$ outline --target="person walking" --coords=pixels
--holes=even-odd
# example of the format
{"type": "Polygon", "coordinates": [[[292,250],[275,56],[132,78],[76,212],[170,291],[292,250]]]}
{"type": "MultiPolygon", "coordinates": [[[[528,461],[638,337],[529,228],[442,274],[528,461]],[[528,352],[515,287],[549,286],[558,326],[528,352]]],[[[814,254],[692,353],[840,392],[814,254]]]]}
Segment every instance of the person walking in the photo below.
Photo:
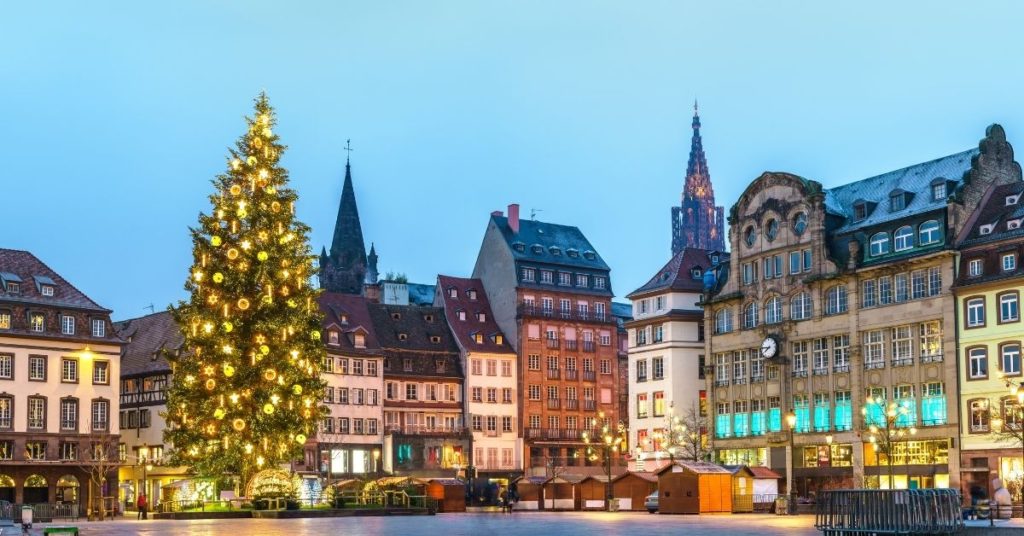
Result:
{"type": "Polygon", "coordinates": [[[148,503],[145,494],[141,493],[138,498],[137,502],[138,518],[139,520],[143,520],[148,519],[147,514],[148,503]]]}

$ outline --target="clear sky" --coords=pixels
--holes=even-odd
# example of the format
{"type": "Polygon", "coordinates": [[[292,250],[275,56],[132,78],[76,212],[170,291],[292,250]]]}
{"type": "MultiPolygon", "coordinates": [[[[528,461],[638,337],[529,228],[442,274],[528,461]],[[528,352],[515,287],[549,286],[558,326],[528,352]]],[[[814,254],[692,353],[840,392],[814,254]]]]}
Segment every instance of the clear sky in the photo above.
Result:
{"type": "Polygon", "coordinates": [[[406,272],[412,281],[432,283],[437,273],[469,275],[491,211],[518,201],[525,217],[579,226],[612,268],[612,287],[620,297],[646,281],[670,256],[670,206],[678,203],[688,153],[693,98],[700,99],[704,142],[719,205],[731,206],[746,185],[764,170],[790,171],[832,186],[973,147],[991,122],[1003,123],[1011,142],[1024,147],[1023,5],[1012,2],[672,2],[528,1],[502,2],[280,2],[185,0],[174,2],[7,2],[0,17],[0,220],[4,229],[0,246],[30,250],[121,319],[145,314],[150,302],[160,309],[182,297],[191,254],[187,229],[208,206],[209,180],[224,168],[226,148],[241,134],[254,96],[265,88],[280,115],[277,131],[290,149],[283,160],[300,195],[298,217],[313,227],[313,248],[329,243],[342,185],[345,140],[351,137],[353,172],[365,239],[376,243],[382,271],[406,272]]]}

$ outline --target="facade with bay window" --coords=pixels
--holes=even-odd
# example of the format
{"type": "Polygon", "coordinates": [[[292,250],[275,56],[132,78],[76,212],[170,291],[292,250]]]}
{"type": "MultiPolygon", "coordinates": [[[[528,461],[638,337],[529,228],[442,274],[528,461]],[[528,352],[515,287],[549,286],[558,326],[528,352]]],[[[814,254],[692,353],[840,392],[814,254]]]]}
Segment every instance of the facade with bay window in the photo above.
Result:
{"type": "Polygon", "coordinates": [[[827,190],[818,183],[785,173],[765,173],[748,187],[730,213],[731,260],[704,307],[708,320],[736,315],[742,320],[730,331],[716,329],[707,347],[713,364],[708,381],[714,415],[712,426],[717,460],[727,463],[765,464],[780,470],[791,464],[797,493],[804,494],[831,487],[888,485],[880,478],[886,464],[860,432],[881,417],[866,402],[876,399],[897,403],[907,411],[896,425],[915,429],[911,440],[895,446],[896,486],[928,487],[959,486],[959,462],[955,303],[950,288],[954,280],[953,236],[965,225],[971,209],[990,184],[1019,180],[1019,171],[1000,127],[992,126],[977,150],[971,150],[827,190]],[[795,417],[792,459],[786,462],[790,433],[784,416],[791,411],[795,417]],[[767,338],[779,347],[776,356],[765,356],[760,349],[767,338]]]}
{"type": "Polygon", "coordinates": [[[1024,183],[1016,182],[992,187],[957,240],[961,252],[959,276],[954,287],[960,316],[958,325],[961,367],[961,411],[964,417],[960,432],[963,444],[961,452],[962,493],[968,497],[973,487],[985,490],[991,497],[991,479],[999,477],[1005,482],[1019,481],[1024,473],[1022,462],[1022,447],[1019,441],[1002,440],[997,433],[1000,426],[1020,426],[1018,420],[1021,401],[1008,387],[1007,382],[1020,382],[1022,378],[1021,354],[1024,335],[1021,319],[1020,291],[1024,280],[1021,258],[1024,253],[1024,235],[1020,230],[1024,221],[1024,183]]]}
{"type": "Polygon", "coordinates": [[[118,476],[116,470],[109,472],[105,490],[90,489],[89,472],[96,460],[116,460],[118,428],[118,380],[121,368],[121,344],[110,324],[110,311],[98,305],[29,252],[0,248],[0,499],[16,503],[50,503],[61,501],[84,505],[90,497],[116,495],[118,476]]]}

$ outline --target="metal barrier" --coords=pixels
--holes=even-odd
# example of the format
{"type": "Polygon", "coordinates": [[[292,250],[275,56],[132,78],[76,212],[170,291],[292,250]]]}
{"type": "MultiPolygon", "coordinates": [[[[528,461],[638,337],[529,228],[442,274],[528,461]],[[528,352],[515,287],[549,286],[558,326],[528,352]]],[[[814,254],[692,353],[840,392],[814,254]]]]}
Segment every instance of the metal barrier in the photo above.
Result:
{"type": "Polygon", "coordinates": [[[951,534],[964,527],[960,508],[961,498],[958,489],[927,489],[923,490],[836,490],[819,492],[816,508],[815,527],[826,535],[855,534],[951,534]]]}
{"type": "MultiPolygon", "coordinates": [[[[79,519],[80,511],[78,503],[41,503],[39,504],[30,504],[33,510],[33,522],[76,521],[79,519]]],[[[21,523],[22,504],[15,504],[7,503],[6,506],[0,504],[0,519],[9,519],[16,523],[21,523]]]]}

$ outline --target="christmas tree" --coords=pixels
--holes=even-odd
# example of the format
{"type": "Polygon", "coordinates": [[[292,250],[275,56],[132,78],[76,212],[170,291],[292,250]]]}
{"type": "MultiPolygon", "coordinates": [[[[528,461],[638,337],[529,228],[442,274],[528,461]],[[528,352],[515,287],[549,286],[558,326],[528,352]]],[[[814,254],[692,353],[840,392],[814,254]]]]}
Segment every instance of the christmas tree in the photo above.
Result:
{"type": "Polygon", "coordinates": [[[254,473],[295,459],[327,410],[321,406],[324,384],[318,375],[325,352],[320,340],[320,315],[317,303],[318,290],[309,285],[314,259],[307,240],[309,228],[294,217],[297,193],[287,187],[288,172],[278,164],[284,148],[274,131],[275,115],[264,93],[255,102],[255,116],[247,119],[248,129],[230,152],[226,171],[213,181],[212,214],[200,214],[198,227],[191,229],[194,261],[185,287],[192,297],[171,309],[185,336],[182,355],[172,356],[174,375],[168,392],[165,439],[172,446],[170,463],[189,467],[199,475],[239,474],[243,488],[254,473]]]}

